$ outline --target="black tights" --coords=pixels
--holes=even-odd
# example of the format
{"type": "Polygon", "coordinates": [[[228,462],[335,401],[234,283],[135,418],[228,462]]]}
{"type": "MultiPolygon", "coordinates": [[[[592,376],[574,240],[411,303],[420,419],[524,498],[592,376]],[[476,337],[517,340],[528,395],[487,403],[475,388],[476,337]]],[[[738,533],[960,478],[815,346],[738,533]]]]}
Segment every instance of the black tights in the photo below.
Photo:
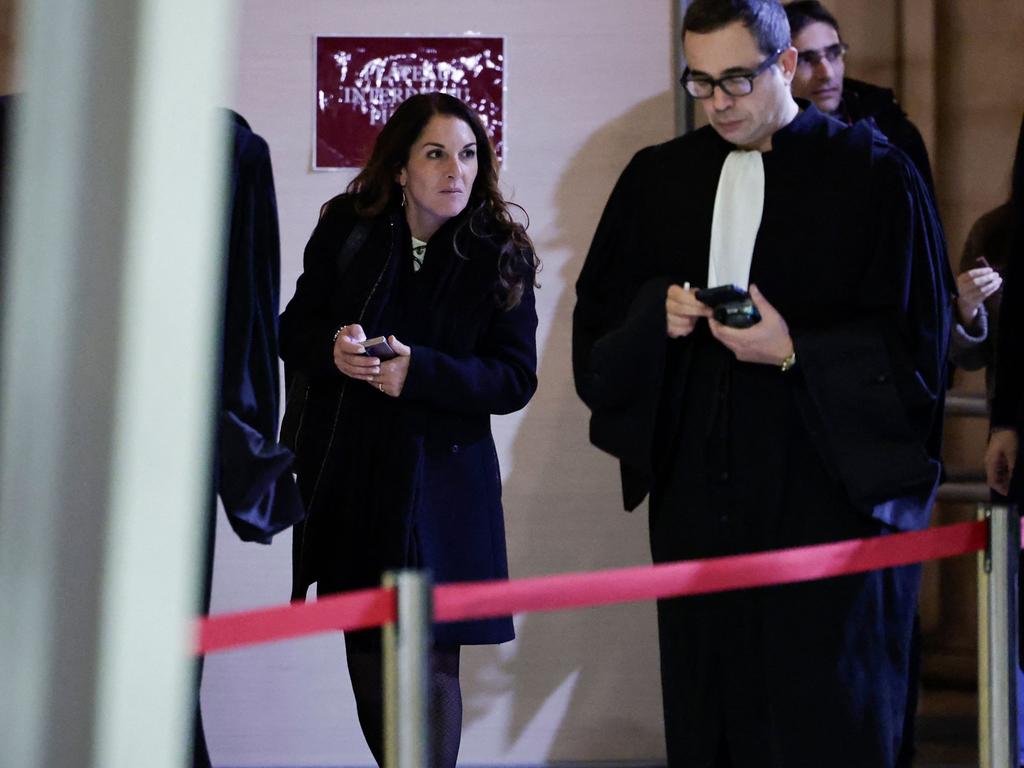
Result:
{"type": "MultiPolygon", "coordinates": [[[[435,645],[430,652],[430,670],[428,694],[428,714],[431,731],[431,768],[455,768],[461,738],[462,716],[462,700],[459,676],[460,646],[443,646],[435,645]]],[[[383,766],[383,739],[384,735],[382,655],[380,649],[367,649],[346,645],[346,656],[361,729],[378,766],[383,766]]]]}

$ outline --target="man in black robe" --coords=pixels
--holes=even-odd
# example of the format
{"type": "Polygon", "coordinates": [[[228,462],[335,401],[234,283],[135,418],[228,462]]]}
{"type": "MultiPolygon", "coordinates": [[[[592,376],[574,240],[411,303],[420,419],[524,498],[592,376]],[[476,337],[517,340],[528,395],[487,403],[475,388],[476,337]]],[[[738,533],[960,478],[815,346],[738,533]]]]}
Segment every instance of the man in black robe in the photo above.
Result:
{"type": "Polygon", "coordinates": [[[793,95],[812,101],[819,110],[851,125],[862,119],[869,120],[897,147],[906,152],[930,188],[934,186],[927,150],[919,131],[905,113],[892,90],[845,76],[845,57],[849,46],[842,41],[838,21],[818,0],[797,0],[785,6],[790,26],[793,46],[798,49],[798,63],[792,86],[793,95]]]}
{"type": "MultiPolygon", "coordinates": [[[[636,154],[612,192],[578,283],[572,358],[578,393],[592,410],[591,440],[620,460],[625,507],[633,510],[650,493],[650,538],[655,562],[720,556],[879,535],[925,527],[939,472],[938,450],[951,283],[942,234],[926,186],[910,162],[867,124],[846,127],[791,97],[790,86],[797,60],[784,11],[776,0],[695,0],[684,17],[685,87],[702,102],[711,126],[636,154]],[[695,297],[695,287],[747,281],[762,321],[747,329],[725,327],[695,297]]],[[[658,602],[666,749],[670,766],[892,768],[899,748],[907,688],[908,649],[919,578],[918,565],[820,581],[658,602]]]]}

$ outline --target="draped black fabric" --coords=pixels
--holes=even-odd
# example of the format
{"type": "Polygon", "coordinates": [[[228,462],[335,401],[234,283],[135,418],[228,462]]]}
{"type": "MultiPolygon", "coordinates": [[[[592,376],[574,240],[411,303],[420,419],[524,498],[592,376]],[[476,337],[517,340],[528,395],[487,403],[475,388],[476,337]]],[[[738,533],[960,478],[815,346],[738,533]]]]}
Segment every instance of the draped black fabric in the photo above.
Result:
{"type": "Polygon", "coordinates": [[[930,190],[934,193],[934,185],[927,148],[921,135],[902,108],[891,89],[881,87],[851,78],[844,78],[842,100],[838,111],[840,116],[851,124],[861,120],[869,120],[895,146],[908,155],[930,190]]]}
{"type": "MultiPolygon", "coordinates": [[[[991,417],[992,427],[1012,427],[1017,429],[1018,435],[1024,434],[1024,121],[1022,121],[1014,160],[1010,206],[1011,230],[1011,249],[1008,273],[1004,284],[996,359],[996,375],[991,417]]],[[[1011,484],[1011,497],[1019,504],[1024,503],[1024,476],[1018,455],[1018,461],[1011,484]]]]}
{"type": "Polygon", "coordinates": [[[273,535],[301,520],[305,513],[291,471],[292,453],[276,442],[280,394],[277,332],[279,304],[280,252],[276,201],[269,150],[266,142],[252,131],[242,117],[231,112],[232,143],[222,360],[222,381],[218,444],[217,489],[232,527],[242,540],[269,543],[273,535]]]}
{"type": "MultiPolygon", "coordinates": [[[[666,339],[665,292],[670,283],[706,284],[711,224],[719,174],[731,146],[709,128],[638,153],[615,186],[577,285],[573,356],[577,390],[591,409],[592,442],[621,460],[625,507],[634,508],[649,492],[652,559],[658,562],[742,553],[924,528],[939,473],[938,449],[952,285],[942,232],[926,185],[909,160],[863,122],[849,128],[804,103],[800,116],[772,137],[772,151],[764,154],[765,202],[749,277],[787,321],[797,354],[797,367],[786,374],[774,366],[740,363],[700,324],[687,338],[666,339]]],[[[659,629],[669,765],[715,766],[727,756],[733,766],[893,766],[899,747],[906,699],[910,636],[920,570],[914,566],[794,586],[659,602],[659,629]]]]}

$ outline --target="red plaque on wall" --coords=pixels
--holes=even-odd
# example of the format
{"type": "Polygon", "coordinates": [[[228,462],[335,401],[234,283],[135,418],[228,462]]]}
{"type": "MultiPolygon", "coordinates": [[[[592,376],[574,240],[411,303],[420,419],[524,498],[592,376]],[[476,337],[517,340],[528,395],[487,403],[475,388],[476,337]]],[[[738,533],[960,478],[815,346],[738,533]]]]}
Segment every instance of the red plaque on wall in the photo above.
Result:
{"type": "Polygon", "coordinates": [[[500,161],[503,155],[504,39],[499,37],[316,37],[316,109],[314,147],[314,169],[361,168],[368,158],[378,132],[400,103],[413,94],[441,91],[460,98],[476,111],[486,128],[500,161]]]}

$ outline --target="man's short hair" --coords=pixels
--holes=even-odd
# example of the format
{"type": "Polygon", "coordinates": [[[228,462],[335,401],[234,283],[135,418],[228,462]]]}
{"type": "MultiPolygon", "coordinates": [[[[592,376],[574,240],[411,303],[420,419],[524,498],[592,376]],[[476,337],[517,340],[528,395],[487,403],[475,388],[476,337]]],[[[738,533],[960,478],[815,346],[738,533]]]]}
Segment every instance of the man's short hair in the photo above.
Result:
{"type": "Polygon", "coordinates": [[[839,25],[835,17],[817,0],[797,0],[784,6],[789,23],[791,35],[795,37],[807,26],[816,22],[824,23],[832,27],[841,38],[839,25]]]}
{"type": "Polygon", "coordinates": [[[683,34],[689,32],[704,34],[716,31],[738,20],[753,35],[761,52],[768,56],[791,45],[790,30],[785,11],[778,0],[694,0],[687,9],[683,23],[683,34]]]}

